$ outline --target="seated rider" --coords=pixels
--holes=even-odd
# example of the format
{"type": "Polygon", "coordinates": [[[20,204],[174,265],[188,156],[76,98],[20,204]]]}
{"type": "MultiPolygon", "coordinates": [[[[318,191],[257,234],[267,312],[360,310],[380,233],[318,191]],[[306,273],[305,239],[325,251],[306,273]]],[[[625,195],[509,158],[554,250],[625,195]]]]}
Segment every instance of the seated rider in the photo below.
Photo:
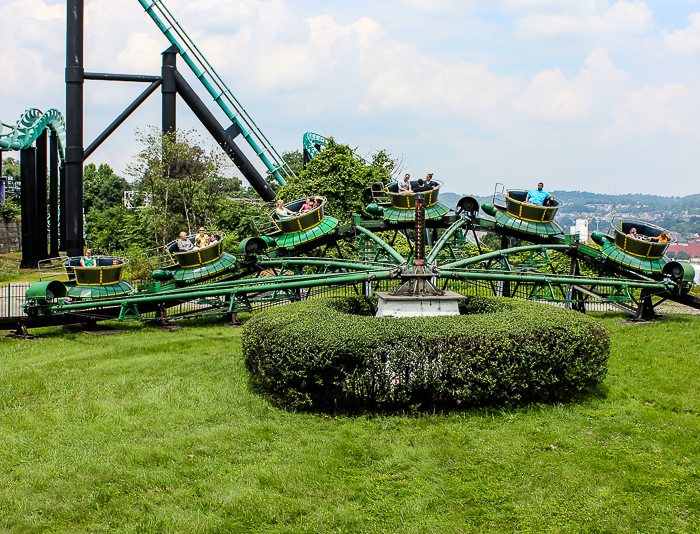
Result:
{"type": "Polygon", "coordinates": [[[85,256],[80,257],[80,265],[83,267],[93,267],[97,264],[95,264],[95,260],[96,259],[91,256],[91,250],[87,249],[85,253],[85,256]]]}
{"type": "Polygon", "coordinates": [[[662,232],[659,236],[655,237],[650,237],[649,240],[652,240],[657,241],[660,243],[667,243],[671,240],[666,232],[662,232]]]}
{"type": "Polygon", "coordinates": [[[311,211],[315,207],[314,202],[311,197],[307,197],[306,200],[301,209],[301,212],[311,211]]]}
{"type": "Polygon", "coordinates": [[[417,186],[411,189],[414,193],[432,191],[433,187],[429,185],[422,179],[418,179],[417,186]]]}
{"type": "Polygon", "coordinates": [[[275,212],[279,219],[287,219],[297,214],[297,213],[287,209],[284,205],[283,200],[279,199],[277,202],[277,206],[275,212]]]}
{"type": "Polygon", "coordinates": [[[551,201],[552,199],[551,194],[543,190],[543,183],[539,182],[536,190],[534,189],[529,191],[526,198],[526,202],[528,202],[539,205],[546,206],[551,205],[551,201]]]}
{"type": "Polygon", "coordinates": [[[433,173],[430,173],[426,175],[425,184],[431,188],[439,188],[440,184],[437,183],[432,181],[433,173]]]}
{"type": "Polygon", "coordinates": [[[177,241],[178,250],[181,252],[191,251],[194,247],[193,245],[187,237],[187,234],[183,231],[179,234],[179,238],[177,241]]]}
{"type": "Polygon", "coordinates": [[[194,238],[194,246],[198,248],[201,248],[207,245],[208,237],[205,231],[204,227],[200,227],[198,232],[199,232],[194,238]]]}
{"type": "Polygon", "coordinates": [[[635,238],[639,238],[640,237],[637,233],[637,232],[636,228],[632,227],[627,235],[629,237],[635,238]]]}
{"type": "Polygon", "coordinates": [[[398,192],[401,193],[410,193],[411,191],[410,178],[410,174],[407,173],[404,177],[404,178],[398,181],[397,182],[398,188],[398,192]]]}

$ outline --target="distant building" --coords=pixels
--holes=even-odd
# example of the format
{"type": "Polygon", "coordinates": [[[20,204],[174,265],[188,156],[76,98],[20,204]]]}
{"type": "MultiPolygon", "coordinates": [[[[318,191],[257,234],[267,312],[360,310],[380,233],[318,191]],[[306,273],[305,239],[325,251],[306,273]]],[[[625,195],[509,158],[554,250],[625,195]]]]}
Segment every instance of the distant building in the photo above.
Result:
{"type": "Polygon", "coordinates": [[[570,226],[570,234],[574,235],[578,235],[581,242],[587,242],[589,239],[589,222],[587,219],[583,219],[577,218],[575,222],[575,226],[570,226]]]}
{"type": "Polygon", "coordinates": [[[700,243],[683,243],[679,244],[672,244],[667,248],[667,252],[673,252],[677,254],[678,252],[683,251],[689,254],[693,258],[700,258],[700,243]]]}

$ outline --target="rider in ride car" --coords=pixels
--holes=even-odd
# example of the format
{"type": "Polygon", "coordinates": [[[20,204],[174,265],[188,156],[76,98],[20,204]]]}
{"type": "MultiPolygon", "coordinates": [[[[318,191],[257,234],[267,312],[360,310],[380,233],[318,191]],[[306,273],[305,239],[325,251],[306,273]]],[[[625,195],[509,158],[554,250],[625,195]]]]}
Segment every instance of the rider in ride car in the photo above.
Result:
{"type": "Polygon", "coordinates": [[[91,256],[91,250],[87,249],[85,253],[85,256],[81,257],[80,261],[80,265],[83,267],[94,267],[95,265],[95,260],[96,259],[91,256]]]}
{"type": "Polygon", "coordinates": [[[199,232],[194,238],[194,243],[195,247],[200,248],[201,248],[207,245],[208,237],[206,233],[205,234],[205,230],[204,226],[199,228],[199,232]]]}
{"type": "Polygon", "coordinates": [[[185,252],[190,250],[194,248],[193,244],[187,238],[187,234],[183,231],[179,234],[179,238],[177,241],[177,247],[180,252],[185,252]]]}
{"type": "Polygon", "coordinates": [[[529,191],[526,198],[526,202],[528,202],[539,205],[543,205],[543,206],[551,204],[551,194],[543,190],[543,184],[541,181],[538,185],[537,189],[533,189],[529,191]]]}

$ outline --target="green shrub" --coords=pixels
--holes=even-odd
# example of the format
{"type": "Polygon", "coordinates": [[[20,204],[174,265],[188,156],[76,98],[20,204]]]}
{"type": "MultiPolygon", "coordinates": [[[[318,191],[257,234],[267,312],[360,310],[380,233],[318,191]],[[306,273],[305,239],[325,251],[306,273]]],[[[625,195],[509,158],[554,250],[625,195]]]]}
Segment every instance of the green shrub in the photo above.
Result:
{"type": "Polygon", "coordinates": [[[609,335],[599,322],[587,316],[546,305],[507,299],[470,297],[460,303],[460,316],[432,318],[375,318],[376,300],[367,296],[312,300],[270,309],[251,318],[244,327],[242,342],[245,362],[254,384],[269,392],[276,401],[289,407],[349,412],[367,409],[393,409],[419,405],[421,409],[563,400],[603,380],[606,374],[609,349],[609,335]]]}
{"type": "Polygon", "coordinates": [[[15,220],[20,218],[21,212],[21,206],[12,198],[7,198],[4,204],[0,204],[0,215],[3,219],[8,220],[15,220]]]}

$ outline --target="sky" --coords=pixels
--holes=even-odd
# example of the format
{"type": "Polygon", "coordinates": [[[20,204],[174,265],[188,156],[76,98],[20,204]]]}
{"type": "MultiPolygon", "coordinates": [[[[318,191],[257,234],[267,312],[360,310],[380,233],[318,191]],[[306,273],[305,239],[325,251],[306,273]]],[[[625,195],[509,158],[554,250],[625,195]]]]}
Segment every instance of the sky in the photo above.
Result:
{"type": "MultiPolygon", "coordinates": [[[[310,131],[350,145],[363,157],[381,148],[391,153],[414,178],[433,172],[449,192],[488,196],[498,182],[515,189],[530,188],[542,180],[548,190],[578,190],[609,194],[640,193],[679,196],[700,193],[700,1],[670,0],[354,0],[163,0],[278,152],[301,150],[303,133],[310,131]]],[[[13,124],[27,107],[65,109],[65,0],[0,0],[0,121],[13,124]]],[[[85,0],[85,71],[160,74],[161,52],[170,45],[136,0],[85,0]]],[[[140,84],[85,81],[85,147],[146,87],[140,84]]],[[[88,160],[123,173],[140,147],[134,131],[160,125],[160,98],[157,92],[88,160]]],[[[226,119],[180,59],[178,66],[223,125],[226,119]]],[[[207,140],[208,136],[183,102],[178,102],[178,127],[198,129],[207,140]]]]}

